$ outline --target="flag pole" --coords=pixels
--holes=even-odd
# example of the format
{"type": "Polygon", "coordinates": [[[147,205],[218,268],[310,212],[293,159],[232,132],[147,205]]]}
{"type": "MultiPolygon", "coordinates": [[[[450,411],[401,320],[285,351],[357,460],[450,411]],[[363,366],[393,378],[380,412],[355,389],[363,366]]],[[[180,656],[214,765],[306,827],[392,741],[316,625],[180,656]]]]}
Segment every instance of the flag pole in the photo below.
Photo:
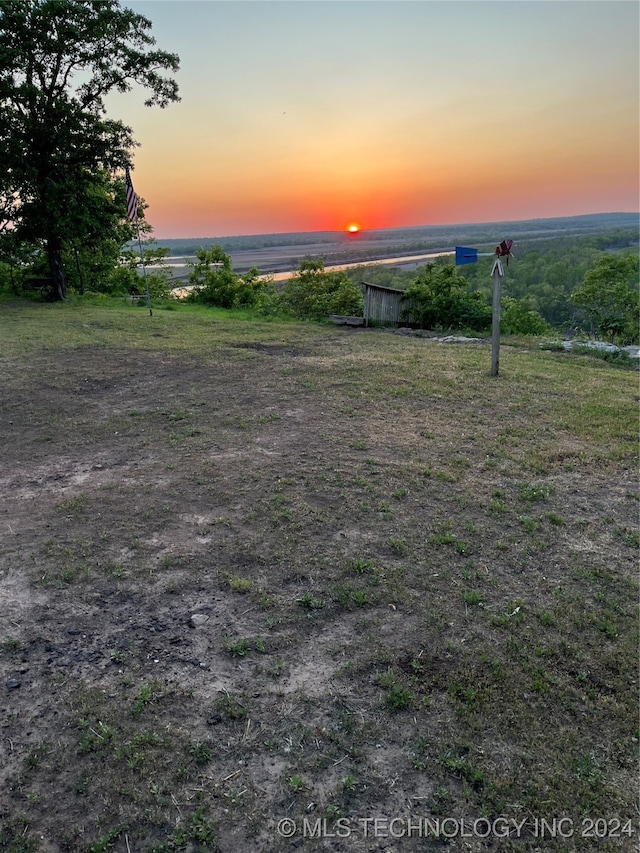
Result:
{"type": "Polygon", "coordinates": [[[149,316],[153,316],[151,305],[150,294],[143,251],[140,234],[139,222],[136,221],[137,232],[139,248],[145,286],[145,295],[147,307],[149,311],[149,316]]]}
{"type": "Polygon", "coordinates": [[[145,293],[146,301],[150,316],[153,316],[151,305],[149,288],[141,240],[138,212],[138,200],[137,195],[134,190],[130,174],[129,166],[125,165],[125,172],[126,193],[127,209],[127,215],[130,221],[136,225],[137,236],[138,240],[140,254],[140,258],[143,271],[143,277],[145,285],[145,293]]]}

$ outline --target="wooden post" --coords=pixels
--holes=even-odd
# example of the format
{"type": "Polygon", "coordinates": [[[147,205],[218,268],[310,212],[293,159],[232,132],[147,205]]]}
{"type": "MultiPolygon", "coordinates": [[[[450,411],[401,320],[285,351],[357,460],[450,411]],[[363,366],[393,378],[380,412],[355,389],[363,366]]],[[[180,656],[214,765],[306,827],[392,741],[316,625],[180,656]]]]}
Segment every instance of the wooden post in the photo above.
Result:
{"type": "Polygon", "coordinates": [[[492,269],[493,283],[493,301],[492,324],[492,357],[491,376],[498,376],[499,372],[500,327],[501,313],[501,280],[503,276],[503,269],[499,258],[496,258],[492,269]]]}

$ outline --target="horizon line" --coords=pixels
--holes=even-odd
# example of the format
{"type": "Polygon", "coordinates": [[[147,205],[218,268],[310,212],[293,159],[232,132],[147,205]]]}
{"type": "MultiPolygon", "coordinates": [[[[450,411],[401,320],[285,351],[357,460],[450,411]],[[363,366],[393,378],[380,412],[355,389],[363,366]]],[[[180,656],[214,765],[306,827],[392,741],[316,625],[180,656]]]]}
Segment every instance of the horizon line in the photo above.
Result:
{"type": "MultiPolygon", "coordinates": [[[[481,225],[485,226],[533,222],[554,221],[572,219],[583,219],[601,216],[636,216],[640,218],[640,211],[620,211],[601,211],[585,214],[573,214],[562,216],[542,216],[523,219],[488,220],[453,223],[406,225],[381,228],[360,229],[357,233],[349,236],[356,237],[361,234],[424,229],[457,228],[481,225]]],[[[150,236],[154,239],[165,240],[194,240],[227,239],[241,237],[253,237],[298,234],[326,234],[349,235],[346,229],[320,229],[312,231],[276,231],[250,232],[221,235],[196,235],[188,237],[154,237],[153,232],[150,236]]]]}

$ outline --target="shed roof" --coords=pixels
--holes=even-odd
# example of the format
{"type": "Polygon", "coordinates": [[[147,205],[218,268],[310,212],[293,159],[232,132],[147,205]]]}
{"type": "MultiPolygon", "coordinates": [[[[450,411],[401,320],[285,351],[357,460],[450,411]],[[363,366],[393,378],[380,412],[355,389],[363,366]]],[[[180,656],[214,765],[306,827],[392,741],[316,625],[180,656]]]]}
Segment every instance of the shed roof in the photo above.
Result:
{"type": "Polygon", "coordinates": [[[369,288],[386,292],[391,293],[400,294],[404,295],[406,291],[399,289],[389,287],[365,282],[361,282],[362,285],[369,288]]]}

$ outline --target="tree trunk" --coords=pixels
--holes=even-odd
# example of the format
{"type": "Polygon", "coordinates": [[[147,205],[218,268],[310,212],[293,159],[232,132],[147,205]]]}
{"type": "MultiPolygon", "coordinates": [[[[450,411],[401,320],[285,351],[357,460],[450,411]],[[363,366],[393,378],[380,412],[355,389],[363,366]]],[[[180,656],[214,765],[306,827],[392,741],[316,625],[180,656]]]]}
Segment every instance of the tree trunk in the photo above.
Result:
{"type": "Polygon", "coordinates": [[[67,290],[66,283],[60,250],[56,245],[48,242],[47,253],[51,274],[53,293],[53,298],[57,301],[61,301],[65,299],[67,290]]]}

